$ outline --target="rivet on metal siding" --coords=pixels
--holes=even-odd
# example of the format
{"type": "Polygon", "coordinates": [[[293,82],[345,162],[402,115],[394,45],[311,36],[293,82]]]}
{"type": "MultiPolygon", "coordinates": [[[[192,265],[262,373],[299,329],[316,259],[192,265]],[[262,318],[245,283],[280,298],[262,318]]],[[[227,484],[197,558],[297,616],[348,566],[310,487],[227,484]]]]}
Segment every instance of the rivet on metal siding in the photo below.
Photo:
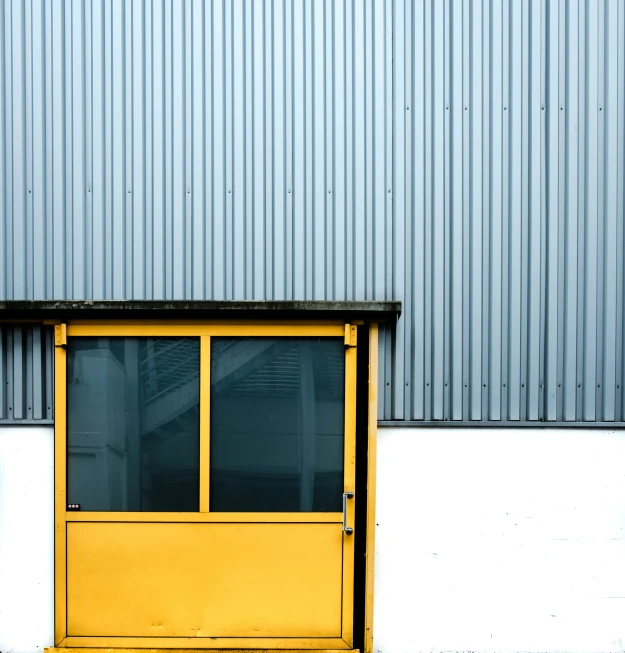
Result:
{"type": "Polygon", "coordinates": [[[521,386],[523,389],[525,386],[525,385],[523,382],[521,386]]]}

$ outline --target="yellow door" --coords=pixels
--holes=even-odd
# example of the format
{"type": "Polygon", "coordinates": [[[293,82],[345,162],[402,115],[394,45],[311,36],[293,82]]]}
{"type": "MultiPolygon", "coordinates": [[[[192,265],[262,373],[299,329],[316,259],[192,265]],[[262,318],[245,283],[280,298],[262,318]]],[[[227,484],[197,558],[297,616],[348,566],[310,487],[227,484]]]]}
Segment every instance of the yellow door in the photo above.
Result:
{"type": "Polygon", "coordinates": [[[236,324],[77,323],[57,326],[56,371],[56,593],[55,638],[57,646],[177,648],[305,648],[346,649],[352,647],[355,448],[355,328],[335,323],[308,325],[236,324]]]}

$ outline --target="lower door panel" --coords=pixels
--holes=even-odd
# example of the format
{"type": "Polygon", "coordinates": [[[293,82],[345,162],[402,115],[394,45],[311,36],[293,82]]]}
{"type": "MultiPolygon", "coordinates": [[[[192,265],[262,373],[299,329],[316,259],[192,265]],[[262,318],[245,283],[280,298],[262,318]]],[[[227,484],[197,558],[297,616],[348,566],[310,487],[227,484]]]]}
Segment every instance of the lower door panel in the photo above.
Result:
{"type": "Polygon", "coordinates": [[[278,637],[319,638],[341,637],[342,574],[342,526],[336,523],[201,523],[71,522],[67,524],[67,636],[72,637],[185,637],[258,638],[278,637]]]}

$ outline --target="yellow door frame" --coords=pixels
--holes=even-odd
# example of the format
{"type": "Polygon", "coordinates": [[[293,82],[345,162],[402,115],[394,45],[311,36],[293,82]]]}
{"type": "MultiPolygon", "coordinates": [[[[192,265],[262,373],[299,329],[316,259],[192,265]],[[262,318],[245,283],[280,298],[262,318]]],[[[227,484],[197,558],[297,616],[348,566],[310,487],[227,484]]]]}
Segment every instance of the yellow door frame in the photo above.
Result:
{"type": "MultiPolygon", "coordinates": [[[[210,348],[210,336],[291,336],[344,337],[346,346],[345,363],[345,455],[344,492],[355,491],[356,385],[356,328],[342,321],[306,322],[230,322],[222,320],[198,323],[189,321],[111,321],[106,323],[83,320],[55,325],[55,619],[55,646],[63,648],[103,647],[110,648],[242,649],[310,649],[338,650],[351,649],[353,645],[354,538],[343,534],[343,563],[342,634],[340,638],[237,638],[77,637],[67,636],[67,523],[75,521],[211,522],[238,521],[258,522],[270,520],[276,522],[306,522],[312,519],[307,513],[209,513],[209,504],[210,348]],[[200,479],[200,507],[198,513],[185,513],[182,519],[180,513],[67,512],[66,488],[67,370],[66,346],[68,338],[82,336],[195,336],[200,338],[200,434],[200,479]]],[[[313,522],[342,521],[343,513],[315,513],[313,522]]],[[[347,502],[347,523],[353,526],[355,515],[355,498],[347,502]]],[[[367,579],[373,569],[367,560],[367,579]]]]}

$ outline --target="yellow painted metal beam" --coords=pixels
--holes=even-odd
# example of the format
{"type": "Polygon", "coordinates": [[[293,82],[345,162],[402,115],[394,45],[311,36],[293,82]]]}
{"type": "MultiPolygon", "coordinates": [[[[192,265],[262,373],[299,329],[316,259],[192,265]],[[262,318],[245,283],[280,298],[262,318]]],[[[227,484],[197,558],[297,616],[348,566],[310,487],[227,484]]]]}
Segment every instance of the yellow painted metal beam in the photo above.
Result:
{"type": "MultiPolygon", "coordinates": [[[[171,651],[176,651],[176,653],[194,653],[206,649],[190,648],[181,648],[177,649],[167,648],[98,648],[97,653],[165,653],[171,651]]],[[[220,653],[301,653],[302,649],[295,649],[241,648],[222,648],[220,653]]],[[[43,653],[96,653],[94,648],[80,647],[45,647],[43,653]]],[[[358,649],[340,649],[309,648],[304,650],[308,653],[340,653],[345,653],[346,650],[352,651],[352,653],[360,653],[358,649]]]]}
{"type": "Polygon", "coordinates": [[[210,336],[201,336],[200,361],[200,434],[199,487],[199,510],[201,514],[209,513],[210,461],[210,442],[207,436],[210,432],[210,391],[211,383],[210,336]]]}
{"type": "MultiPolygon", "coordinates": [[[[214,319],[210,320],[198,319],[142,319],[138,318],[132,319],[70,319],[66,320],[68,324],[79,325],[101,324],[122,325],[189,325],[226,326],[235,324],[246,325],[266,326],[270,325],[279,326],[291,325],[295,326],[326,325],[333,325],[342,328],[346,320],[333,319],[319,320],[315,319],[301,320],[236,319],[214,319]]],[[[45,323],[58,324],[63,320],[49,321],[45,323]]],[[[17,320],[5,320],[15,323],[17,320]]],[[[29,320],[35,322],[41,322],[41,320],[29,320]]],[[[355,320],[352,324],[359,323],[355,320]]],[[[17,323],[23,323],[20,319],[17,323]]]]}
{"type": "Polygon", "coordinates": [[[55,439],[54,453],[55,487],[54,512],[55,518],[55,599],[54,640],[58,645],[66,636],[66,486],[66,378],[67,374],[66,365],[67,350],[59,345],[55,350],[55,423],[54,427],[55,439]]]}
{"type": "Polygon", "coordinates": [[[240,336],[253,337],[295,337],[299,336],[338,337],[344,338],[345,334],[344,324],[269,324],[242,323],[218,324],[168,324],[160,323],[156,324],[142,323],[90,323],[78,324],[70,321],[67,326],[67,333],[69,337],[81,336],[85,337],[94,336],[115,336],[136,337],[141,336],[164,337],[181,336],[185,337],[214,336],[221,336],[234,337],[240,336]]]}
{"type": "Polygon", "coordinates": [[[312,513],[300,512],[296,513],[244,512],[215,512],[207,513],[185,512],[115,512],[109,511],[97,512],[82,511],[78,512],[66,512],[66,522],[131,522],[164,523],[174,522],[179,523],[296,523],[342,523],[342,513],[329,512],[325,513],[318,512],[312,513]]]}
{"type": "Polygon", "coordinates": [[[378,370],[378,324],[371,324],[369,332],[369,381],[368,404],[368,437],[367,510],[366,570],[365,589],[365,626],[364,653],[373,653],[373,619],[374,597],[374,570],[375,536],[376,477],[377,437],[378,370]]]}
{"type": "Polygon", "coordinates": [[[301,653],[302,649],[309,653],[336,653],[348,651],[359,653],[359,649],[353,649],[342,640],[333,638],[321,639],[276,639],[270,640],[258,638],[252,641],[230,638],[208,638],[204,641],[197,638],[134,638],[134,641],[124,637],[100,638],[68,637],[58,647],[43,649],[47,653],[163,653],[169,651],[177,653],[196,653],[203,650],[219,649],[221,653],[301,653]],[[139,643],[145,647],[138,647],[139,643]]]}

